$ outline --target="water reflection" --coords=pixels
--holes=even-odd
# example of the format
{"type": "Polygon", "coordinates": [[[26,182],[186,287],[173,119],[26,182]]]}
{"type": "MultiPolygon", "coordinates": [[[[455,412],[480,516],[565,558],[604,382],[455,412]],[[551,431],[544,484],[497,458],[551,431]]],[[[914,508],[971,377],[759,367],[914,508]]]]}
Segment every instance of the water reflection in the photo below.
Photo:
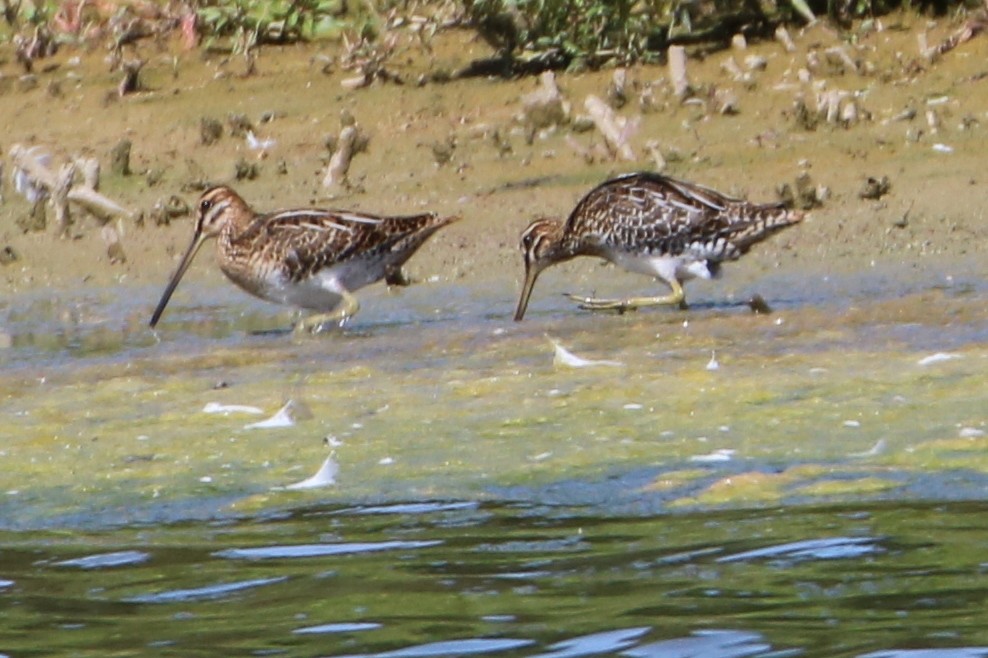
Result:
{"type": "Polygon", "coordinates": [[[124,601],[132,603],[157,603],[161,604],[190,602],[201,600],[221,599],[231,594],[241,592],[245,590],[264,586],[285,581],[286,577],[274,577],[211,585],[190,589],[171,590],[128,597],[124,601]]]}
{"type": "Polygon", "coordinates": [[[860,658],[985,658],[988,654],[988,647],[967,647],[958,649],[904,649],[896,651],[874,651],[870,653],[863,654],[860,658]]]}
{"type": "Polygon", "coordinates": [[[721,557],[716,561],[724,563],[769,558],[779,562],[815,559],[843,559],[859,557],[881,551],[877,538],[863,537],[854,538],[846,537],[831,538],[808,540],[767,547],[721,557]]]}
{"type": "Polygon", "coordinates": [[[55,562],[53,566],[74,567],[85,569],[95,569],[108,568],[142,563],[150,559],[150,554],[140,551],[121,551],[109,553],[97,554],[55,562]]]}
{"type": "Polygon", "coordinates": [[[623,651],[621,654],[633,658],[683,658],[689,657],[700,658],[741,658],[746,656],[777,657],[798,655],[803,652],[798,650],[784,651],[774,651],[760,634],[727,630],[708,630],[697,632],[688,637],[676,638],[633,647],[623,651]]]}
{"type": "Polygon", "coordinates": [[[612,653],[633,646],[637,640],[651,631],[650,626],[624,629],[595,633],[556,642],[546,647],[547,652],[536,655],[532,658],[573,658],[584,656],[612,653]]]}
{"type": "Polygon", "coordinates": [[[877,658],[984,657],[988,643],[984,549],[988,544],[984,503],[842,508],[802,508],[636,517],[609,516],[586,509],[456,501],[381,504],[320,508],[230,522],[106,530],[97,534],[9,533],[0,534],[0,605],[5,611],[0,644],[13,655],[28,655],[43,627],[49,656],[78,655],[114,636],[117,648],[172,651],[186,656],[207,645],[212,655],[249,655],[276,651],[293,655],[407,657],[479,655],[565,658],[612,655],[634,658],[837,656],[877,658]],[[115,544],[120,551],[93,550],[115,544]]]}
{"type": "Polygon", "coordinates": [[[339,658],[424,658],[432,656],[454,656],[490,654],[521,648],[534,644],[533,640],[513,639],[469,639],[433,642],[374,654],[358,654],[346,655],[339,658]]]}
{"type": "Polygon", "coordinates": [[[382,624],[369,622],[351,622],[349,623],[332,623],[295,629],[292,633],[299,634],[319,634],[348,633],[378,629],[382,627],[382,624]]]}
{"type": "Polygon", "coordinates": [[[348,543],[340,544],[319,544],[280,546],[270,546],[254,548],[234,548],[218,551],[214,555],[221,558],[255,560],[270,559],[303,558],[321,557],[354,553],[363,553],[394,550],[423,548],[442,543],[438,541],[421,541],[417,542],[397,541],[387,541],[383,542],[348,543]]]}

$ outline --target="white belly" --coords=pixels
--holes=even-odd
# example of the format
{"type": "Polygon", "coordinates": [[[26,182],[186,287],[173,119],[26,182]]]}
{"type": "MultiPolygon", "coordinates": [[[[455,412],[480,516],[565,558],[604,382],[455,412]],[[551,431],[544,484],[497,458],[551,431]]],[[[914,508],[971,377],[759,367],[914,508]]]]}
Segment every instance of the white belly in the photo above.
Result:
{"type": "Polygon", "coordinates": [[[312,277],[298,281],[292,281],[277,271],[273,271],[260,278],[256,278],[244,283],[240,282],[236,276],[228,275],[234,282],[247,291],[267,301],[294,307],[323,312],[331,311],[341,302],[343,289],[338,278],[334,276],[328,271],[321,272],[312,277]]]}
{"type": "Polygon", "coordinates": [[[705,260],[686,254],[671,256],[634,255],[625,253],[617,253],[610,260],[624,269],[631,272],[638,273],[668,281],[674,280],[682,282],[695,278],[709,279],[713,276],[705,260]]]}
{"type": "Polygon", "coordinates": [[[268,298],[272,301],[296,307],[323,312],[331,311],[341,302],[343,289],[335,277],[326,277],[318,274],[314,277],[291,283],[276,289],[273,295],[268,298]]]}

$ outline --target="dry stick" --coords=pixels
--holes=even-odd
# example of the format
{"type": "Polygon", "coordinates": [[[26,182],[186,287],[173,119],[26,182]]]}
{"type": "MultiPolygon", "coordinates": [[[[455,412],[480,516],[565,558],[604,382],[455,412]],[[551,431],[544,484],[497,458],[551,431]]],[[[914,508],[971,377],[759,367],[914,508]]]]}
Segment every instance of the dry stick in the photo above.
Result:
{"type": "Polygon", "coordinates": [[[796,47],[789,33],[784,26],[779,26],[775,31],[775,37],[787,52],[791,53],[796,51],[796,47]]]}
{"type": "Polygon", "coordinates": [[[729,56],[721,65],[722,70],[729,74],[735,81],[741,80],[745,77],[745,73],[740,68],[733,56],[729,56]]]}
{"type": "Polygon", "coordinates": [[[653,171],[661,173],[666,168],[667,162],[661,151],[661,146],[658,140],[650,140],[645,143],[645,147],[653,161],[653,171]]]}
{"type": "Polygon", "coordinates": [[[68,191],[68,199],[92,213],[101,217],[118,216],[132,218],[135,214],[130,210],[90,188],[82,186],[76,186],[68,191]]]}
{"type": "MultiPolygon", "coordinates": [[[[57,219],[62,211],[67,218],[67,208],[60,210],[56,202],[54,201],[59,184],[65,185],[64,194],[66,199],[83,207],[94,214],[104,217],[115,215],[130,218],[134,216],[133,212],[96,191],[99,170],[97,161],[95,168],[91,164],[83,167],[85,181],[83,185],[72,186],[72,178],[58,178],[34,155],[33,150],[15,143],[10,152],[15,168],[24,171],[33,184],[46,190],[52,196],[57,219]],[[96,175],[95,185],[90,185],[96,175]]],[[[63,176],[68,172],[64,165],[59,174],[63,176]]],[[[60,229],[67,228],[60,223],[60,229]]]]}
{"type": "Polygon", "coordinates": [[[827,49],[825,53],[836,57],[841,60],[845,67],[857,73],[858,71],[858,67],[847,51],[843,46],[834,46],[827,49]]]}
{"type": "Polygon", "coordinates": [[[585,147],[571,134],[567,133],[564,138],[567,145],[576,152],[579,156],[583,158],[586,163],[592,164],[594,160],[594,156],[590,148],[585,147]]]}
{"type": "Polygon", "coordinates": [[[979,34],[988,27],[988,20],[981,17],[977,17],[969,20],[957,31],[934,48],[930,49],[932,56],[942,55],[971,39],[979,34]]]}
{"type": "Polygon", "coordinates": [[[847,101],[841,110],[840,119],[840,123],[847,129],[857,123],[858,119],[858,111],[857,104],[852,100],[847,101]]]}
{"type": "Polygon", "coordinates": [[[681,101],[690,93],[690,87],[687,75],[686,66],[687,57],[685,48],[681,46],[670,46],[668,50],[668,67],[670,76],[672,83],[674,95],[681,101]]]}
{"type": "Polygon", "coordinates": [[[136,59],[127,61],[122,63],[122,69],[125,75],[118,86],[118,95],[122,97],[127,94],[139,91],[141,87],[139,79],[139,75],[141,70],[145,64],[144,60],[136,59]]]}
{"type": "Polygon", "coordinates": [[[48,189],[51,195],[51,201],[55,216],[55,222],[60,236],[66,236],[71,222],[71,218],[68,205],[68,196],[75,173],[75,164],[67,163],[60,168],[54,186],[48,189]]]}
{"type": "Polygon", "coordinates": [[[568,104],[564,101],[555,81],[554,74],[550,71],[546,71],[540,77],[540,85],[538,89],[522,96],[523,112],[523,120],[526,143],[531,144],[539,131],[553,126],[565,124],[568,119],[568,104]]]}
{"type": "Polygon", "coordinates": [[[100,173],[101,173],[99,161],[95,158],[78,157],[74,161],[78,169],[82,171],[83,185],[94,190],[99,190],[99,185],[100,173]]]}
{"type": "Polygon", "coordinates": [[[51,171],[44,166],[34,154],[37,147],[33,148],[26,148],[18,144],[11,146],[10,153],[15,169],[20,169],[35,183],[47,190],[52,189],[56,183],[54,175],[51,171]]]}
{"type": "Polygon", "coordinates": [[[920,32],[917,36],[918,47],[921,58],[928,61],[931,60],[934,54],[934,50],[928,46],[927,36],[925,32],[920,32]]]}
{"type": "Polygon", "coordinates": [[[636,156],[628,142],[629,125],[625,119],[618,117],[604,101],[590,94],[585,100],[585,107],[596,127],[602,134],[610,152],[620,159],[628,161],[636,161],[636,156]]]}
{"type": "Polygon", "coordinates": [[[348,125],[342,129],[334,152],[327,167],[327,172],[322,184],[326,187],[332,187],[337,184],[342,185],[346,183],[349,166],[354,153],[354,149],[358,136],[358,128],[354,125],[348,125]]]}

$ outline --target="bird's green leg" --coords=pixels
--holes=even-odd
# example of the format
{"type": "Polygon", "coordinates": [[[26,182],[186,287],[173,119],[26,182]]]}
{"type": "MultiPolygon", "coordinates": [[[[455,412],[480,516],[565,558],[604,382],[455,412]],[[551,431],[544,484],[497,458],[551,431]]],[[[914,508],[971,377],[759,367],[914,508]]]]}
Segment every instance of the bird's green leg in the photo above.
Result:
{"type": "Polygon", "coordinates": [[[683,287],[677,280],[667,281],[672,291],[669,295],[654,297],[635,297],[624,299],[600,299],[592,297],[586,297],[570,294],[566,295],[577,302],[581,309],[600,311],[613,311],[620,314],[632,310],[648,306],[663,305],[675,305],[683,309],[687,308],[683,287]]]}
{"type": "Polygon", "coordinates": [[[359,309],[359,303],[355,296],[348,291],[343,290],[341,294],[341,302],[331,312],[312,315],[301,319],[295,326],[294,330],[296,334],[310,333],[315,334],[322,330],[323,326],[332,325],[343,326],[359,309]]]}

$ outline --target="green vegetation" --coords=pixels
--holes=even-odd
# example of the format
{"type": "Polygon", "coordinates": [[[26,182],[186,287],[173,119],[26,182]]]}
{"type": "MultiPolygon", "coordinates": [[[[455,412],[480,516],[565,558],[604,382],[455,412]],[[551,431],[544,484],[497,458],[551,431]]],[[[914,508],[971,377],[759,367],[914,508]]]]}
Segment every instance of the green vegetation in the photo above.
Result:
{"type": "Polygon", "coordinates": [[[900,2],[896,0],[463,0],[464,11],[470,25],[504,56],[516,57],[526,53],[560,52],[568,59],[583,60],[592,65],[608,60],[645,61],[661,56],[670,44],[706,44],[712,47],[724,46],[737,32],[757,37],[770,35],[778,25],[790,23],[803,24],[824,16],[835,25],[842,26],[855,19],[872,17],[902,7],[938,13],[981,6],[975,1],[925,0],[900,2]]]}
{"type": "Polygon", "coordinates": [[[338,34],[353,18],[347,16],[346,5],[342,0],[209,0],[200,4],[197,11],[199,29],[208,38],[232,35],[242,31],[254,33],[259,43],[282,43],[314,39],[338,34]]]}
{"type": "MultiPolygon", "coordinates": [[[[751,37],[769,36],[779,24],[803,24],[821,16],[838,26],[903,8],[942,14],[980,7],[978,0],[729,0],[422,0],[418,2],[383,0],[206,0],[185,5],[162,4],[153,18],[144,6],[88,0],[0,0],[0,7],[7,39],[39,29],[50,31],[59,42],[105,37],[132,18],[148,24],[139,37],[179,29],[208,47],[233,44],[233,48],[339,37],[345,33],[373,45],[386,30],[415,29],[423,39],[441,27],[457,27],[474,30],[495,48],[498,60],[510,62],[542,61],[538,68],[565,66],[576,61],[593,67],[612,61],[626,63],[661,58],[670,44],[690,44],[718,48],[739,32],[751,37]],[[194,27],[181,19],[195,13],[194,27]],[[90,30],[109,23],[113,30],[90,30]],[[430,26],[421,30],[423,20],[430,26]]],[[[504,70],[523,71],[527,68],[515,66],[504,70]]]]}
{"type": "Polygon", "coordinates": [[[671,26],[674,22],[676,3],[672,0],[648,0],[641,2],[626,0],[603,1],[599,0],[465,0],[464,8],[469,24],[502,54],[513,55],[522,50],[545,51],[556,49],[573,58],[617,56],[624,60],[648,58],[652,38],[664,23],[671,26]]]}

